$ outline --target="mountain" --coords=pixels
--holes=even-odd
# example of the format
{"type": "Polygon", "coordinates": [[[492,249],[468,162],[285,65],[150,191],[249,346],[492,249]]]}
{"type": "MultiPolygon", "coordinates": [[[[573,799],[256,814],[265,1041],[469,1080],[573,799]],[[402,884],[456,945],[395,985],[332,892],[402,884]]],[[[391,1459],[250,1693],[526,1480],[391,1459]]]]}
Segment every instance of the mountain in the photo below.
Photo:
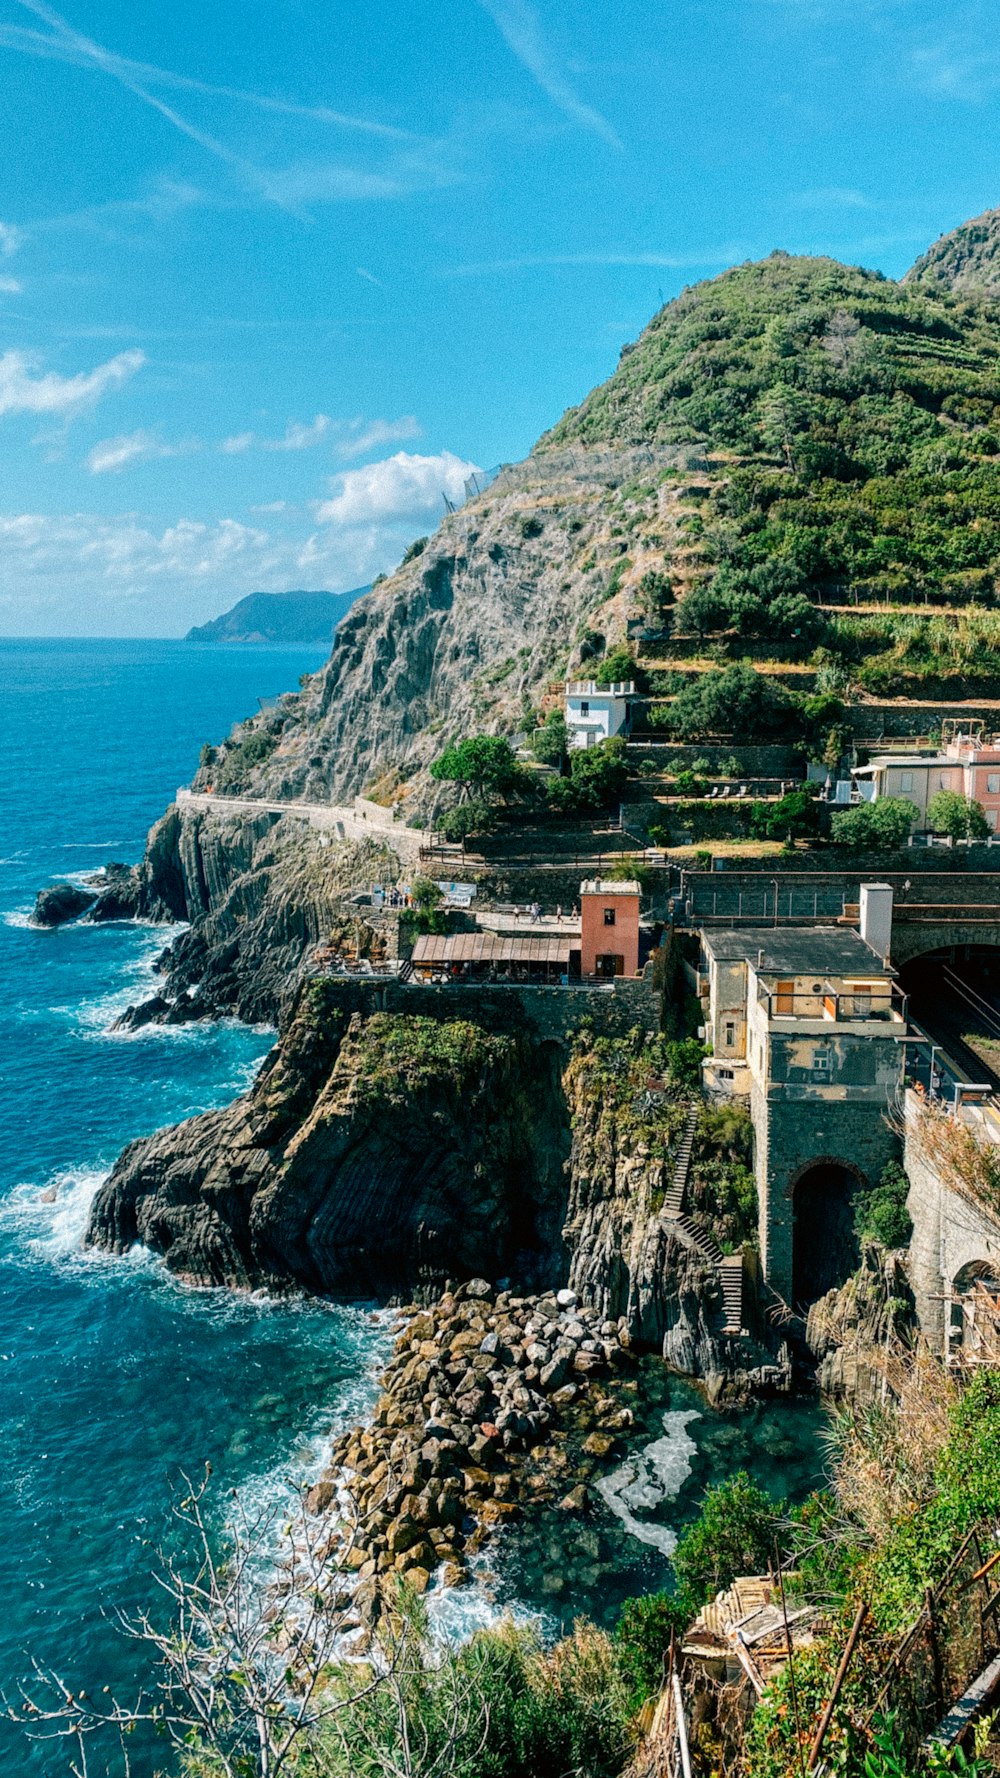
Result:
{"type": "Polygon", "coordinates": [[[214,620],[190,630],[185,640],[201,643],[282,644],[322,645],[330,642],[337,624],[356,600],[369,590],[363,587],[339,594],[323,591],[290,591],[282,593],[253,593],[240,600],[234,607],[214,620]]]}
{"type": "MultiPolygon", "coordinates": [[[[521,728],[551,682],[595,659],[645,622],[683,638],[715,635],[719,649],[801,661],[816,648],[826,649],[828,684],[862,683],[883,694],[934,672],[936,685],[970,667],[1000,676],[1000,621],[991,610],[1000,564],[1000,316],[988,302],[973,303],[915,278],[904,283],[830,260],[775,254],[688,289],[656,315],[610,378],[547,432],[530,455],[444,521],[423,552],[358,601],[341,625],[329,662],[283,710],[283,730],[246,779],[269,794],[345,799],[392,771],[408,787],[407,810],[428,810],[434,798],[426,767],[454,734],[521,728]]],[[[665,670],[680,664],[671,640],[654,693],[678,689],[665,670]]]]}
{"type": "Polygon", "coordinates": [[[982,293],[992,296],[1000,295],[1000,209],[986,212],[943,236],[917,260],[904,279],[905,283],[920,281],[927,285],[959,294],[982,293]]]}

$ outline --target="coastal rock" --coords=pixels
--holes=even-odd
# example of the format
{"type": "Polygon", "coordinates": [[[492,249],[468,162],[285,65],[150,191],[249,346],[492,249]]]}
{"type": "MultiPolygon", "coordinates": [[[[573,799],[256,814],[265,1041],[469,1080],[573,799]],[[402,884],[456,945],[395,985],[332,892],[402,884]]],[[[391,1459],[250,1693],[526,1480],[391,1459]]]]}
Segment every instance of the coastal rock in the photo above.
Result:
{"type": "MultiPolygon", "coordinates": [[[[480,1390],[480,1410],[489,1415],[477,1433],[449,1413],[444,1394],[424,1393],[414,1413],[414,1353],[429,1345],[447,1352],[473,1320],[491,1324],[501,1319],[526,1339],[539,1316],[548,1322],[544,1303],[529,1296],[502,1310],[489,1282],[477,1278],[475,1291],[448,1292],[401,1332],[383,1378],[371,1426],[340,1435],[334,1444],[329,1472],[307,1495],[307,1506],[323,1498],[332,1511],[338,1510],[339,1489],[346,1486],[355,1498],[358,1525],[348,1564],[362,1579],[391,1570],[424,1587],[439,1567],[446,1577],[464,1576],[463,1559],[527,1505],[557,1501],[568,1512],[586,1512],[591,1496],[582,1479],[566,1491],[569,1460],[561,1440],[572,1432],[581,1443],[575,1469],[591,1474],[600,1460],[611,1459],[617,1440],[601,1426],[631,1424],[632,1415],[609,1391],[614,1387],[610,1365],[596,1371],[594,1381],[549,1396],[525,1386],[522,1371],[511,1357],[494,1368],[480,1390]]],[[[562,1337],[568,1317],[551,1299],[553,1334],[562,1337]]],[[[363,1595],[367,1613],[377,1610],[377,1593],[363,1595]]]]}
{"type": "MultiPolygon", "coordinates": [[[[486,1268],[517,1274],[530,1286],[551,1266],[563,1267],[560,1232],[565,1196],[563,1169],[570,1142],[556,1052],[523,1038],[492,1035],[479,1026],[389,1015],[353,1016],[317,980],[304,989],[284,1040],[266,1061],[252,1091],[229,1107],[131,1143],[94,1199],[87,1237],[90,1244],[125,1253],[137,1240],[163,1254],[170,1269],[201,1284],[293,1284],[353,1299],[366,1293],[401,1296],[440,1288],[448,1278],[480,1277],[486,1268]]],[[[469,1368],[488,1330],[464,1320],[449,1342],[450,1364],[469,1368]]],[[[427,1362],[440,1362],[447,1356],[431,1342],[427,1362]]],[[[461,1306],[473,1317],[479,1300],[475,1296],[461,1306]]]]}
{"type": "Polygon", "coordinates": [[[77,919],[95,904],[97,898],[94,892],[66,882],[59,882],[38,893],[32,915],[32,924],[45,927],[55,927],[77,919]]]}

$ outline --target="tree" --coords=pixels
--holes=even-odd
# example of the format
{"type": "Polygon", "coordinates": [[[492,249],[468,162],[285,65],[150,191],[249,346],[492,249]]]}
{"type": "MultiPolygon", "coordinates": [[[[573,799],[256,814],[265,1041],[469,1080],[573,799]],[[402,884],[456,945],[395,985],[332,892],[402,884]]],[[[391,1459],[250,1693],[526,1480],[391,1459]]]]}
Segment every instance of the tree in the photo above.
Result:
{"type": "Polygon", "coordinates": [[[486,799],[493,796],[505,801],[510,795],[524,788],[526,773],[519,764],[510,743],[503,737],[476,735],[450,744],[430,768],[431,777],[439,781],[451,781],[460,784],[464,798],[486,799]]]}
{"type": "Polygon", "coordinates": [[[620,644],[607,652],[595,671],[595,684],[604,687],[616,682],[633,680],[636,672],[636,663],[631,651],[625,644],[620,644]]]}
{"type": "Polygon", "coordinates": [[[930,801],[927,811],[928,826],[936,833],[947,835],[954,839],[984,840],[989,837],[991,831],[982,807],[978,802],[954,791],[940,790],[930,801]]]}
{"type": "Polygon", "coordinates": [[[850,850],[894,850],[902,846],[910,834],[917,812],[915,806],[906,798],[883,797],[834,814],[831,823],[833,842],[850,850]]]}
{"type": "Polygon", "coordinates": [[[755,740],[777,735],[789,737],[802,729],[797,703],[784,687],[757,673],[746,663],[707,672],[685,686],[675,699],[670,714],[670,727],[681,739],[696,739],[720,734],[755,740]]]}
{"type": "Polygon", "coordinates": [[[706,1493],[699,1518],[680,1538],[672,1560],[680,1585],[697,1609],[738,1576],[766,1572],[773,1566],[775,1536],[781,1524],[781,1512],[767,1495],[752,1482],[746,1471],[739,1471],[706,1493]]]}
{"type": "Polygon", "coordinates": [[[131,1707],[103,1692],[96,1697],[71,1689],[58,1675],[35,1664],[35,1687],[21,1686],[18,1704],[5,1698],[6,1714],[37,1738],[58,1740],[77,1757],[68,1770],[86,1778],[88,1745],[111,1733],[121,1737],[123,1773],[131,1773],[127,1738],[140,1723],[150,1725],[188,1763],[193,1753],[204,1755],[204,1765],[186,1763],[182,1769],[215,1773],[221,1778],[281,1778],[301,1771],[301,1757],[341,1712],[358,1708],[382,1686],[399,1661],[405,1628],[391,1646],[386,1629],[385,1669],[347,1667],[339,1658],[342,1639],[354,1622],[349,1606],[336,1603],[356,1540],[347,1505],[344,1537],[332,1555],[329,1523],[310,1514],[301,1495],[290,1513],[286,1502],[251,1514],[239,1502],[221,1540],[212,1533],[204,1509],[207,1478],[174,1504],[174,1515],[186,1534],[190,1555],[186,1564],[161,1556],[160,1586],[174,1616],[164,1627],[145,1613],[122,1621],[122,1629],[155,1656],[160,1668],[153,1691],[131,1707]],[[265,1587],[260,1576],[266,1566],[273,1577],[265,1587]],[[329,1684],[333,1668],[340,1683],[329,1684]]]}
{"type": "Polygon", "coordinates": [[[544,723],[529,735],[528,745],[534,757],[541,763],[561,768],[568,752],[568,731],[564,713],[560,710],[554,710],[549,713],[544,723]]]}
{"type": "Polygon", "coordinates": [[[792,841],[798,838],[810,838],[819,831],[819,809],[815,799],[806,789],[795,789],[773,804],[758,802],[754,804],[751,819],[751,831],[755,837],[792,841]]]}

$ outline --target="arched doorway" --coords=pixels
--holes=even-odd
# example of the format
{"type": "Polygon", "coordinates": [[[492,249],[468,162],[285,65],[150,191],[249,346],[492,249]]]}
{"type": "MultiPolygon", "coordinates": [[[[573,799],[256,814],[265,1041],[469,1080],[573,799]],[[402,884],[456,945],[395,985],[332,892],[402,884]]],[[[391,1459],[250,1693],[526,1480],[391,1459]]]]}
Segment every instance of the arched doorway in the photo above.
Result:
{"type": "Polygon", "coordinates": [[[800,1171],[793,1182],[793,1305],[802,1311],[830,1290],[843,1284],[860,1263],[860,1248],[854,1225],[854,1197],[863,1176],[851,1165],[833,1157],[821,1157],[800,1171]]]}

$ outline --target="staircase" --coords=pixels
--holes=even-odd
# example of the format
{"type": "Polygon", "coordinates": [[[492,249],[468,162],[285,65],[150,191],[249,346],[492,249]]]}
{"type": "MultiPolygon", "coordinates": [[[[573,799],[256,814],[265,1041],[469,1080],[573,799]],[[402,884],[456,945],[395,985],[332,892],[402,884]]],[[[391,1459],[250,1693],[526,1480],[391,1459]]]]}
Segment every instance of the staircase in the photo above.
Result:
{"type": "Polygon", "coordinates": [[[726,1334],[739,1335],[743,1324],[743,1259],[741,1254],[725,1256],[711,1234],[684,1213],[684,1204],[700,1107],[697,1103],[692,1106],[676,1157],[671,1183],[666,1192],[660,1214],[661,1220],[676,1224],[714,1269],[718,1277],[723,1298],[726,1334]]]}
{"type": "Polygon", "coordinates": [[[681,1220],[692,1155],[694,1138],[699,1116],[699,1107],[696,1103],[691,1109],[676,1157],[671,1183],[666,1192],[661,1214],[672,1220],[681,1220]]]}

